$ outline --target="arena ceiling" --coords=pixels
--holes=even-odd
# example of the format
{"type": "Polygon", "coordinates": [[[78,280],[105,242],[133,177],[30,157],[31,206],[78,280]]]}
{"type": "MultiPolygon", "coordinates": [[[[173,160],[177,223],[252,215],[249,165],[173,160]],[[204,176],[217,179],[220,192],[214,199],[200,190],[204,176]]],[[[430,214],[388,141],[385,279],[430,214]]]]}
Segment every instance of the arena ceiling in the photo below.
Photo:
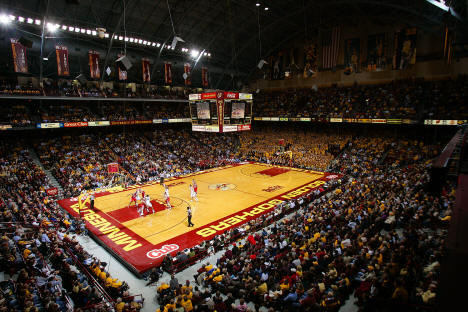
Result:
{"type": "MultiPolygon", "coordinates": [[[[443,25],[449,19],[466,27],[466,0],[445,0],[462,17],[460,22],[426,0],[243,0],[125,0],[126,4],[125,24],[127,36],[137,36],[153,41],[170,43],[175,33],[186,41],[189,48],[205,49],[212,54],[211,62],[224,70],[226,76],[233,73],[239,76],[248,76],[255,68],[260,59],[267,56],[289,41],[300,39],[308,40],[316,36],[320,30],[336,26],[406,24],[430,31],[437,25],[443,25]],[[171,10],[169,15],[168,4],[171,10]]],[[[46,15],[60,23],[72,23],[88,27],[105,27],[109,33],[123,33],[124,28],[123,7],[123,0],[3,0],[2,8],[18,14],[40,17],[46,15]]]]}

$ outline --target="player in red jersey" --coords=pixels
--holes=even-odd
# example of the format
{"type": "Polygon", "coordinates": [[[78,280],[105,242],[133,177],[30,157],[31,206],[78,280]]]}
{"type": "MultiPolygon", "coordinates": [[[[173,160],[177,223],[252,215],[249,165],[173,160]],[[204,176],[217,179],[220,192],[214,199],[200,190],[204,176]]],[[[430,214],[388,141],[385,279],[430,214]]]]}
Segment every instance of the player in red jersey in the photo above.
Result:
{"type": "Polygon", "coordinates": [[[193,189],[197,197],[198,193],[198,187],[195,180],[193,178],[192,180],[193,184],[192,182],[193,189]]]}

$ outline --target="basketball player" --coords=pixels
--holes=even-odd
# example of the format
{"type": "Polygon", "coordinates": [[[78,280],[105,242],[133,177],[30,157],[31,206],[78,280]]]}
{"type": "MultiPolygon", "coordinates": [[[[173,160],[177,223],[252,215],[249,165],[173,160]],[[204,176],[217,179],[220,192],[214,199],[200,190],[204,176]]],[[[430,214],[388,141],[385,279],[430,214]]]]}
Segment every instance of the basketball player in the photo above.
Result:
{"type": "Polygon", "coordinates": [[[193,179],[192,178],[193,185],[193,189],[197,197],[198,193],[198,187],[195,180],[193,179]]]}
{"type": "Polygon", "coordinates": [[[144,217],[145,203],[142,201],[140,201],[137,206],[137,210],[140,216],[140,217],[144,217]]]}
{"type": "Polygon", "coordinates": [[[196,200],[194,201],[198,201],[197,195],[191,183],[189,186],[190,191],[191,201],[196,200]]]}
{"type": "Polygon", "coordinates": [[[132,203],[135,203],[135,207],[138,207],[138,203],[140,200],[140,195],[138,191],[137,189],[137,191],[131,194],[131,200],[128,206],[130,207],[132,203]]]}
{"type": "Polygon", "coordinates": [[[165,184],[164,186],[165,188],[164,195],[166,203],[166,205],[167,209],[171,209],[172,207],[170,203],[170,200],[169,189],[165,184]]]}
{"type": "Polygon", "coordinates": [[[145,207],[148,214],[150,212],[150,208],[151,210],[153,215],[155,213],[154,209],[150,200],[150,196],[148,195],[147,194],[144,198],[145,207]]]}

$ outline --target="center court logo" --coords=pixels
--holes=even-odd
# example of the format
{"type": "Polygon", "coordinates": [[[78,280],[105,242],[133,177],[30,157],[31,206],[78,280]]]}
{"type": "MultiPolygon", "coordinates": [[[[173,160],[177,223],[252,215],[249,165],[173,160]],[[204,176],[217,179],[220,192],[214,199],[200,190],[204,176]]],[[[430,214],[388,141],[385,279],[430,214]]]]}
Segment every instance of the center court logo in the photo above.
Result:
{"type": "Polygon", "coordinates": [[[235,184],[223,183],[219,183],[217,184],[213,184],[209,185],[209,189],[214,190],[219,190],[224,191],[231,190],[236,188],[236,186],[235,184]]]}
{"type": "Polygon", "coordinates": [[[148,258],[152,259],[156,259],[168,254],[179,249],[179,246],[175,244],[170,244],[168,245],[164,245],[159,249],[154,249],[150,251],[146,254],[148,258]]]}

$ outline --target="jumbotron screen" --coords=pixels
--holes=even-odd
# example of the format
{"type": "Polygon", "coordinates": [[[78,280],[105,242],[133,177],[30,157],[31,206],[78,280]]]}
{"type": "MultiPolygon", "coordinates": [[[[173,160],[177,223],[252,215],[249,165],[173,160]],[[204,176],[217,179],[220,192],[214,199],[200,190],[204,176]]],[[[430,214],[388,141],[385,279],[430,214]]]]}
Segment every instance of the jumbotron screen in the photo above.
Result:
{"type": "Polygon", "coordinates": [[[251,130],[253,96],[249,93],[228,92],[220,91],[215,92],[199,93],[189,95],[190,110],[192,123],[192,130],[206,132],[229,132],[251,130]]]}

